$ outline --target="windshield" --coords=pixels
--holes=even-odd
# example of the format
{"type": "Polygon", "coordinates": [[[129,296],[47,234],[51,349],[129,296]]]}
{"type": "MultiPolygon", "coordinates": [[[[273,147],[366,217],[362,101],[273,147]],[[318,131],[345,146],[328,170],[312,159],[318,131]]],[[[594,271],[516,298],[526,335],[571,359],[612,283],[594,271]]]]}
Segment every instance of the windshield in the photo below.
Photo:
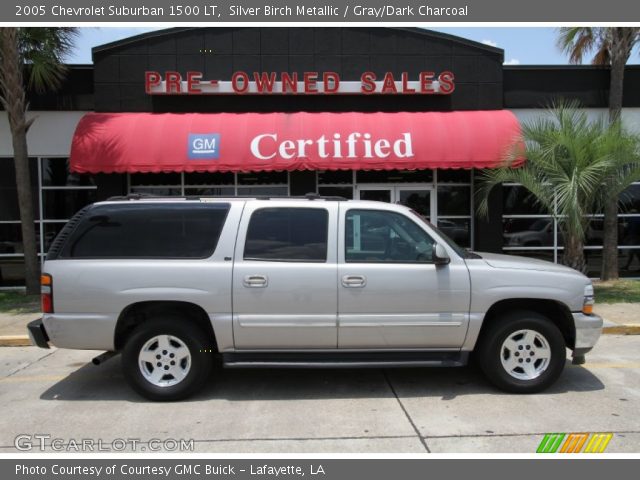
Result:
{"type": "Polygon", "coordinates": [[[460,256],[463,258],[471,258],[471,253],[461,247],[453,240],[425,218],[413,209],[409,210],[422,222],[427,225],[432,229],[436,231],[441,238],[460,256]]]}

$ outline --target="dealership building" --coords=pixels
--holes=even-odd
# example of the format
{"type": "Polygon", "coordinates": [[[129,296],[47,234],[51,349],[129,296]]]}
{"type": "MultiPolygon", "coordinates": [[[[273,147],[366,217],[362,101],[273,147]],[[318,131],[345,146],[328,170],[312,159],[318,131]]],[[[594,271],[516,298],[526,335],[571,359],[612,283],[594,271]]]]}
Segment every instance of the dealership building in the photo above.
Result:
{"type": "MultiPolygon", "coordinates": [[[[311,194],[404,203],[429,219],[462,246],[478,250],[529,256],[556,262],[562,261],[563,240],[552,212],[542,210],[521,186],[506,184],[492,192],[488,218],[475,215],[474,196],[482,169],[497,167],[516,143],[522,123],[541,115],[552,100],[578,99],[592,118],[607,114],[609,69],[591,66],[505,66],[503,50],[461,38],[416,28],[237,28],[178,28],[156,31],[93,48],[93,65],[70,65],[63,87],[55,93],[30,94],[30,116],[37,117],[28,134],[32,185],[40,256],[44,256],[56,234],[75,212],[88,203],[128,194],[187,196],[282,196],[311,194]]],[[[0,287],[23,285],[22,248],[10,133],[6,115],[0,113],[0,287]]],[[[626,190],[619,214],[621,276],[640,277],[640,183],[626,190]]],[[[640,132],[640,65],[626,67],[623,120],[628,129],[640,132]]],[[[588,231],[587,256],[590,276],[598,277],[602,246],[602,218],[594,214],[588,231]]]]}

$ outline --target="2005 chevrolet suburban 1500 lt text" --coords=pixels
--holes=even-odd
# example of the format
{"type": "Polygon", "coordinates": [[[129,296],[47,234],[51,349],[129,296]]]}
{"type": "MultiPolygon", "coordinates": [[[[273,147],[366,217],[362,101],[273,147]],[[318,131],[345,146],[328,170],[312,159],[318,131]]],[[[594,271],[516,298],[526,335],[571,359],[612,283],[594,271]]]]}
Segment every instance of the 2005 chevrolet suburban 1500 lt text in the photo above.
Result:
{"type": "Polygon", "coordinates": [[[28,325],[31,337],[37,345],[121,353],[125,376],[136,391],[153,400],[178,400],[195,392],[212,372],[214,351],[226,367],[451,366],[465,365],[471,352],[490,381],[504,391],[537,392],[551,385],[562,374],[568,347],[579,362],[594,345],[602,330],[602,319],[593,313],[593,288],[588,278],[565,266],[524,258],[464,251],[416,213],[404,206],[364,201],[347,201],[310,195],[305,198],[264,199],[164,198],[127,197],[90,205],[78,213],[55,239],[43,267],[43,318],[28,325]]]}

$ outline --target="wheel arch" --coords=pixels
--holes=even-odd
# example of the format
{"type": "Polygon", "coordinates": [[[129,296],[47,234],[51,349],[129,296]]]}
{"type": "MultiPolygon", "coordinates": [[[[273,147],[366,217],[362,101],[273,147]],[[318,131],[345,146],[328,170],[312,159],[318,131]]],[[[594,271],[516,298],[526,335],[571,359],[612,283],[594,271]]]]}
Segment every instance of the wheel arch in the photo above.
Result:
{"type": "Polygon", "coordinates": [[[141,324],[153,321],[154,317],[173,315],[179,316],[185,320],[198,326],[211,338],[213,347],[217,348],[217,343],[215,333],[209,317],[205,310],[201,306],[190,302],[165,300],[167,301],[147,301],[137,302],[127,306],[123,309],[118,318],[114,334],[114,347],[116,351],[120,351],[124,346],[128,337],[135,328],[141,324]]]}
{"type": "Polygon", "coordinates": [[[481,340],[484,334],[501,318],[503,314],[514,311],[530,311],[535,312],[544,316],[554,323],[559,329],[563,336],[566,346],[573,350],[575,344],[575,327],[572,314],[569,308],[563,303],[555,300],[547,299],[519,298],[514,298],[510,299],[503,299],[493,304],[485,314],[476,344],[481,340]]]}

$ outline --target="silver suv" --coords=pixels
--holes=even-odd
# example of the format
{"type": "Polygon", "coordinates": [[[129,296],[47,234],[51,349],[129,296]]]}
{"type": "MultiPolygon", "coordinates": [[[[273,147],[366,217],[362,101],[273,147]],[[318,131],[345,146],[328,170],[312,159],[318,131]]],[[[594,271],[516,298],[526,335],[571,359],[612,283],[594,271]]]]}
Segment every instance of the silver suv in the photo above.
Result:
{"type": "Polygon", "coordinates": [[[227,367],[330,367],[463,366],[472,353],[489,380],[504,391],[528,393],[545,389],[561,375],[566,359],[566,347],[573,351],[574,361],[582,362],[601,334],[602,319],[593,313],[593,288],[588,278],[569,268],[533,259],[465,251],[413,211],[401,205],[307,195],[303,198],[259,199],[228,198],[148,198],[131,196],[93,204],[80,211],[64,228],[53,243],[43,267],[43,318],[28,325],[34,343],[42,347],[106,350],[94,363],[121,352],[125,376],[135,390],[151,400],[177,400],[192,394],[206,382],[217,358],[227,367]]]}

